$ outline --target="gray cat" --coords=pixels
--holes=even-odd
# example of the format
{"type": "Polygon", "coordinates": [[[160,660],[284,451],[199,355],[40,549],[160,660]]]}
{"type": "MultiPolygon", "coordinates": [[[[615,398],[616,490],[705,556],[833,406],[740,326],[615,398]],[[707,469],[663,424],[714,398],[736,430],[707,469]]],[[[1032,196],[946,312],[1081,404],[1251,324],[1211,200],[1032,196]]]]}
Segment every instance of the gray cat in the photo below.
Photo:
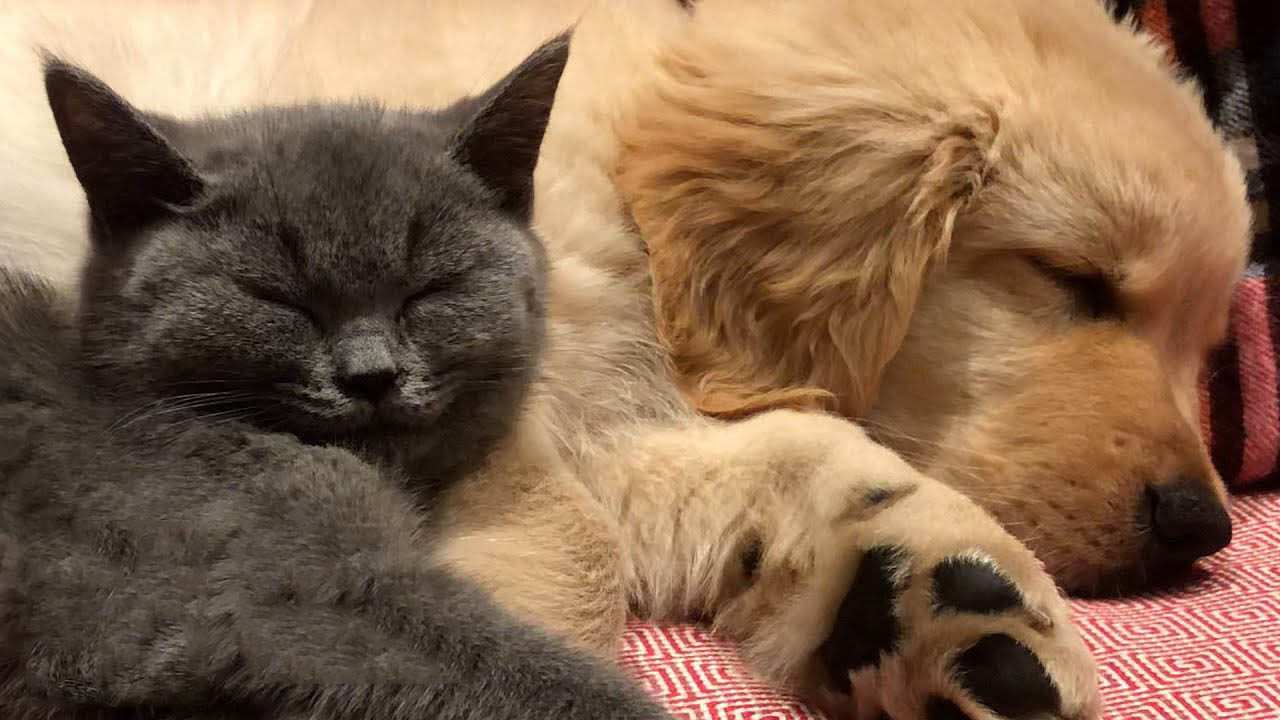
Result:
{"type": "Polygon", "coordinates": [[[92,245],[78,315],[49,288],[19,274],[0,272],[0,717],[13,718],[248,718],[383,719],[661,718],[664,714],[611,670],[508,617],[473,586],[434,565],[431,555],[430,495],[476,465],[509,428],[535,368],[543,329],[543,255],[528,226],[533,168],[569,42],[563,37],[540,49],[491,91],[438,112],[397,112],[369,105],[275,108],[188,123],[140,113],[89,74],[52,59],[45,68],[50,106],[90,208],[92,245]]]}

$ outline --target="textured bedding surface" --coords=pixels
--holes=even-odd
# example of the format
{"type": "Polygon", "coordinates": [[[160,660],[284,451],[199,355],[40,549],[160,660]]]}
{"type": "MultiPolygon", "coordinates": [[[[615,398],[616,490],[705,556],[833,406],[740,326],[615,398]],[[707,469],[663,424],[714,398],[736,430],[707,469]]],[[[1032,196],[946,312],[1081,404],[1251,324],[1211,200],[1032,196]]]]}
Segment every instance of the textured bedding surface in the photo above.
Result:
{"type": "MultiPolygon", "coordinates": [[[[1280,436],[1277,359],[1280,342],[1280,151],[1280,0],[1121,0],[1113,4],[1162,39],[1179,62],[1204,87],[1205,107],[1246,167],[1257,221],[1250,273],[1237,292],[1232,313],[1232,338],[1213,359],[1203,387],[1203,426],[1220,473],[1236,490],[1233,544],[1219,556],[1202,561],[1195,581],[1173,593],[1120,600],[1075,602],[1076,617],[1100,664],[1108,720],[1280,720],[1280,436]]],[[[778,695],[749,675],[732,645],[713,639],[697,626],[658,626],[631,624],[621,662],[679,717],[711,720],[793,720],[816,717],[793,699],[778,695]]]]}

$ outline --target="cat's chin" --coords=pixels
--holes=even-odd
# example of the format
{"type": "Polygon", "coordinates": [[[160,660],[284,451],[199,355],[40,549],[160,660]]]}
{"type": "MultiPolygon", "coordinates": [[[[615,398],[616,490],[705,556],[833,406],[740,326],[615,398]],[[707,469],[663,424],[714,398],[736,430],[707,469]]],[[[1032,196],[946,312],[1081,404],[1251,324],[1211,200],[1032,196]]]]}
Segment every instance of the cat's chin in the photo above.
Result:
{"type": "Polygon", "coordinates": [[[415,423],[398,421],[392,422],[375,417],[361,421],[316,423],[312,422],[293,425],[286,424],[282,429],[295,435],[307,444],[324,445],[343,445],[356,450],[383,445],[411,438],[421,434],[429,421],[415,423]]]}
{"type": "Polygon", "coordinates": [[[293,434],[310,444],[345,444],[352,439],[365,440],[382,437],[396,437],[420,433],[438,421],[447,407],[415,407],[402,402],[386,401],[376,404],[361,400],[347,402],[339,413],[330,408],[314,408],[298,402],[279,403],[275,416],[262,423],[293,434]]]}
{"type": "Polygon", "coordinates": [[[281,428],[295,435],[307,444],[343,446],[370,459],[390,460],[399,455],[398,448],[415,447],[424,444],[430,428],[434,427],[436,416],[417,415],[402,411],[395,412],[380,410],[355,413],[339,418],[296,419],[282,424],[281,428]]]}

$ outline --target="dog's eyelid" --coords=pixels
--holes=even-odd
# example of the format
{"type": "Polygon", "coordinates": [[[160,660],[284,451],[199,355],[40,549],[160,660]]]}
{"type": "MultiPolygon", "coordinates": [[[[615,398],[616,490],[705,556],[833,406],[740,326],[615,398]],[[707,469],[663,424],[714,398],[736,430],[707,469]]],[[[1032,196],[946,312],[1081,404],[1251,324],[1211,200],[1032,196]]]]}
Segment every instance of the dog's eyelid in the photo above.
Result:
{"type": "Polygon", "coordinates": [[[1082,261],[1076,262],[1038,256],[1031,256],[1030,260],[1031,264],[1041,271],[1057,278],[1076,279],[1095,279],[1110,283],[1113,279],[1113,274],[1091,263],[1082,261]]]}
{"type": "Polygon", "coordinates": [[[1123,308],[1117,278],[1099,269],[1082,270],[1075,268],[1066,268],[1058,264],[1039,258],[1033,258],[1031,262],[1038,270],[1046,275],[1057,284],[1068,290],[1090,317],[1096,319],[1119,317],[1123,312],[1123,308]]]}

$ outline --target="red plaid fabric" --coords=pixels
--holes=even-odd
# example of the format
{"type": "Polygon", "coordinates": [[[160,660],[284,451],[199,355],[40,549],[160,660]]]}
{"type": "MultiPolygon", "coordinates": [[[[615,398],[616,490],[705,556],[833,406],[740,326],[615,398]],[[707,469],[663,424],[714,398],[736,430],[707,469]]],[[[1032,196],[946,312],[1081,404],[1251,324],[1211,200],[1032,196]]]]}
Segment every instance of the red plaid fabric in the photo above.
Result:
{"type": "Polygon", "coordinates": [[[1280,294],[1274,286],[1280,279],[1277,275],[1246,277],[1237,290],[1233,300],[1230,341],[1213,356],[1202,387],[1202,428],[1209,443],[1215,465],[1226,480],[1236,488],[1276,480],[1280,449],[1280,404],[1278,400],[1277,351],[1277,329],[1280,325],[1280,294]]]}
{"type": "MultiPolygon", "coordinates": [[[[1198,581],[1175,594],[1113,601],[1076,601],[1077,621],[1100,663],[1107,720],[1280,720],[1280,496],[1258,494],[1238,497],[1235,504],[1236,537],[1229,549],[1204,563],[1198,581]]],[[[628,629],[621,664],[678,717],[693,720],[814,720],[818,717],[795,700],[774,692],[747,672],[733,646],[710,637],[704,630],[691,625],[657,626],[634,622],[628,629]]]]}
{"type": "Polygon", "coordinates": [[[1130,18],[1166,42],[1174,59],[1202,86],[1206,110],[1223,136],[1231,143],[1245,168],[1256,219],[1249,277],[1238,291],[1233,311],[1231,341],[1210,360],[1203,396],[1204,424],[1216,467],[1230,485],[1240,487],[1276,481],[1280,474],[1280,420],[1278,414],[1277,342],[1280,338],[1280,303],[1275,285],[1280,282],[1280,141],[1280,0],[1129,0],[1114,3],[1117,16],[1130,18]]]}

